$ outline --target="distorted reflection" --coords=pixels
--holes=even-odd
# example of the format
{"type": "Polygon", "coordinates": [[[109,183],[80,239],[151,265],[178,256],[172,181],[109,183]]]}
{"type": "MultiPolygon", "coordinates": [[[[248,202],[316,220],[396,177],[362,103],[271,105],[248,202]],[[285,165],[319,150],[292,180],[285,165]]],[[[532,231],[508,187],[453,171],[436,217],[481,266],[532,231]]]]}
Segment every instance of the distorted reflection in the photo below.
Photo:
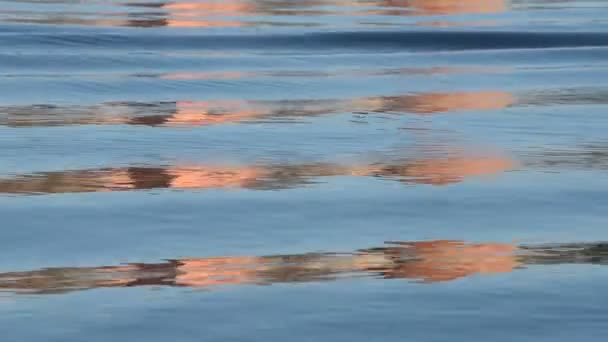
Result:
{"type": "MultiPolygon", "coordinates": [[[[363,1],[351,0],[307,0],[303,1],[231,0],[222,1],[212,0],[190,1],[128,2],[121,5],[124,12],[116,12],[116,3],[107,0],[96,2],[96,8],[89,8],[86,3],[79,4],[81,11],[67,12],[60,11],[60,6],[55,10],[48,10],[51,3],[47,3],[46,11],[27,12],[23,11],[9,12],[0,17],[8,21],[49,24],[61,24],[103,26],[120,26],[146,28],[152,27],[199,28],[212,28],[269,25],[298,25],[302,26],[319,25],[332,25],[331,21],[324,19],[329,16],[348,17],[401,16],[442,16],[466,14],[489,14],[508,11],[506,0],[370,0],[363,1]],[[293,16],[303,17],[306,21],[293,21],[293,16]]],[[[63,2],[58,1],[53,5],[58,6],[63,2]]]]}
{"type": "Polygon", "coordinates": [[[374,1],[308,0],[296,2],[288,1],[266,1],[262,0],[244,1],[243,0],[218,2],[208,0],[204,1],[175,2],[164,4],[162,8],[170,10],[174,16],[207,16],[214,13],[220,16],[267,15],[302,15],[306,16],[331,15],[379,14],[384,15],[438,15],[499,13],[507,10],[506,0],[384,0],[374,1]]]}
{"type": "Polygon", "coordinates": [[[532,148],[525,152],[524,162],[528,167],[544,168],[552,170],[561,169],[579,169],[608,170],[608,141],[597,141],[597,142],[574,146],[567,146],[561,147],[557,146],[540,148],[536,149],[532,148]]]}
{"type": "Polygon", "coordinates": [[[380,247],[359,250],[347,253],[314,253],[253,257],[188,258],[155,263],[135,263],[118,266],[53,268],[21,272],[0,273],[0,292],[47,294],[97,288],[145,286],[173,286],[212,289],[225,285],[243,285],[247,284],[268,285],[280,283],[318,282],[367,277],[378,279],[402,279],[426,283],[451,281],[474,275],[485,275],[511,272],[517,269],[533,265],[574,264],[606,264],[608,260],[608,243],[585,243],[532,246],[520,246],[502,243],[468,243],[461,241],[438,240],[415,242],[392,242],[380,247]]]}
{"type": "MultiPolygon", "coordinates": [[[[366,69],[362,68],[352,69],[339,68],[329,69],[305,70],[268,70],[246,71],[201,72],[186,71],[178,72],[171,72],[158,75],[143,75],[149,77],[158,77],[162,79],[173,80],[232,80],[245,78],[262,77],[312,77],[357,76],[385,76],[408,75],[443,75],[473,73],[477,74],[509,72],[511,68],[481,67],[447,66],[435,66],[433,67],[418,67],[386,68],[366,69]]],[[[131,76],[141,76],[139,75],[128,75],[131,76]]]]}
{"type": "Polygon", "coordinates": [[[356,103],[363,110],[375,112],[407,112],[421,114],[443,113],[455,111],[478,110],[490,110],[501,109],[512,105],[515,101],[514,96],[510,93],[499,91],[481,91],[477,92],[443,93],[424,93],[412,95],[372,98],[366,99],[356,103]]]}
{"type": "MultiPolygon", "coordinates": [[[[33,105],[27,106],[0,106],[0,125],[15,127],[80,125],[136,125],[159,126],[203,126],[261,120],[288,119],[304,119],[316,116],[344,113],[354,113],[361,115],[372,113],[411,114],[423,115],[471,111],[487,111],[498,110],[510,107],[564,105],[603,105],[608,103],[608,91],[601,87],[587,87],[523,92],[516,95],[508,92],[488,90],[472,92],[432,93],[416,93],[393,96],[384,96],[349,99],[287,100],[270,101],[241,100],[142,102],[111,102],[88,106],[33,105]]],[[[398,69],[385,72],[430,73],[458,72],[451,69],[432,68],[428,69],[398,69]]],[[[211,76],[208,74],[184,73],[162,75],[162,78],[183,79],[211,76]]],[[[238,73],[226,74],[219,73],[212,77],[236,78],[243,74],[238,73]]]]}
{"type": "Polygon", "coordinates": [[[342,100],[290,100],[268,101],[182,101],[155,103],[107,103],[96,106],[84,107],[31,106],[23,107],[0,107],[0,125],[19,127],[101,124],[106,125],[118,124],[160,126],[202,126],[238,122],[261,119],[307,118],[322,115],[355,112],[359,114],[373,113],[416,114],[427,114],[469,111],[497,110],[513,105],[516,100],[512,94],[500,91],[478,91],[480,92],[424,93],[342,100]]]}
{"type": "Polygon", "coordinates": [[[325,177],[338,176],[369,177],[377,177],[415,184],[445,185],[461,182],[469,177],[497,174],[514,168],[515,164],[511,159],[499,156],[482,156],[478,157],[454,156],[453,157],[420,159],[358,165],[319,163],[295,165],[283,165],[221,166],[207,165],[152,167],[131,167],[51,172],[17,176],[10,179],[0,179],[0,193],[19,194],[69,193],[84,192],[99,192],[165,188],[176,189],[228,189],[233,188],[267,190],[285,189],[304,186],[325,177]]]}
{"type": "Polygon", "coordinates": [[[227,1],[184,2],[169,2],[162,4],[160,8],[168,11],[167,18],[163,26],[183,28],[193,28],[230,27],[243,26],[245,22],[238,20],[214,20],[209,18],[226,18],[243,16],[254,11],[255,6],[251,2],[239,0],[229,0],[227,1]]]}
{"type": "Polygon", "coordinates": [[[381,2],[384,7],[409,7],[415,9],[416,13],[422,15],[436,15],[459,14],[472,14],[497,13],[506,11],[508,8],[505,0],[386,0],[381,2]]]}
{"type": "MultiPolygon", "coordinates": [[[[232,20],[228,18],[247,14],[251,12],[250,6],[247,1],[217,2],[213,1],[199,2],[135,2],[126,4],[127,12],[115,12],[115,3],[102,1],[92,10],[85,10],[78,12],[70,12],[52,11],[27,13],[21,12],[8,16],[7,21],[58,25],[58,24],[94,26],[119,26],[144,28],[159,27],[194,28],[216,28],[245,26],[246,22],[242,20],[232,20]]],[[[79,5],[86,9],[86,4],[79,5]]]]}

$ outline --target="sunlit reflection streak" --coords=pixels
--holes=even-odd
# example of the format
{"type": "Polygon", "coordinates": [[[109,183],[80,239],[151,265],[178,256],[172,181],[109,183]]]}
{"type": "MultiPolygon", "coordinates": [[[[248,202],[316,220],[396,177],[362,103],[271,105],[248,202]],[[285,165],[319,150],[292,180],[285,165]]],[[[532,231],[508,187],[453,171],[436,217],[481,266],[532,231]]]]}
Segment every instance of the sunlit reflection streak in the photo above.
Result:
{"type": "Polygon", "coordinates": [[[122,191],[141,189],[243,189],[274,190],[300,187],[320,180],[325,177],[345,176],[360,177],[377,177],[415,184],[444,185],[458,183],[470,177],[498,174],[512,169],[517,165],[510,158],[496,156],[483,156],[479,157],[461,156],[448,156],[444,158],[425,158],[395,162],[350,165],[346,164],[320,163],[296,165],[262,165],[240,166],[194,165],[181,165],[161,167],[131,167],[51,172],[23,175],[7,179],[0,179],[0,193],[11,194],[39,194],[122,191]]]}
{"type": "Polygon", "coordinates": [[[503,243],[471,243],[449,240],[410,242],[391,242],[379,247],[358,250],[346,253],[313,253],[256,257],[252,256],[235,256],[204,258],[185,258],[156,263],[135,263],[116,266],[51,268],[31,271],[0,273],[0,291],[22,294],[48,294],[98,288],[119,288],[139,286],[166,286],[187,287],[213,290],[229,285],[268,285],[284,283],[323,282],[366,277],[374,279],[402,279],[422,283],[429,283],[453,281],[474,275],[486,275],[506,273],[534,265],[577,264],[608,264],[608,243],[584,243],[525,246],[503,243]]]}
{"type": "Polygon", "coordinates": [[[58,107],[52,106],[0,107],[0,125],[19,127],[100,124],[106,125],[117,124],[160,126],[202,126],[240,122],[249,120],[264,119],[302,118],[350,112],[360,114],[378,113],[417,114],[421,115],[462,111],[473,111],[496,110],[508,107],[516,103],[516,98],[510,93],[499,91],[481,91],[477,92],[429,93],[409,94],[405,95],[338,100],[293,100],[271,101],[183,101],[156,103],[110,103],[89,107],[58,107]]]}
{"type": "Polygon", "coordinates": [[[509,93],[500,91],[481,91],[477,92],[434,93],[425,93],[412,95],[376,98],[366,99],[356,104],[361,108],[368,108],[369,111],[390,112],[407,112],[421,114],[425,114],[442,113],[454,111],[475,110],[490,110],[501,109],[512,105],[515,101],[514,96],[509,93]]]}
{"type": "MultiPolygon", "coordinates": [[[[209,0],[205,1],[169,1],[142,3],[137,1],[120,5],[126,12],[118,12],[113,9],[100,7],[95,11],[68,12],[48,11],[4,13],[4,20],[10,21],[45,24],[60,24],[98,26],[120,26],[146,28],[152,27],[200,28],[238,27],[248,25],[279,25],[290,22],[289,17],[298,16],[310,18],[317,23],[321,23],[320,17],[329,16],[355,17],[384,16],[442,16],[468,14],[484,15],[504,12],[509,9],[505,0],[414,0],[346,1],[332,0],[278,1],[236,0],[218,1],[209,0]],[[263,16],[273,17],[272,22],[264,22],[263,16]]],[[[313,23],[301,23],[294,22],[291,24],[309,25],[313,23]]],[[[440,22],[450,24],[449,19],[440,22]]],[[[429,26],[435,22],[428,22],[429,26]]],[[[104,5],[113,4],[109,2],[104,5]]]]}
{"type": "Polygon", "coordinates": [[[295,2],[289,1],[252,1],[232,0],[220,2],[206,0],[208,1],[187,1],[169,2],[158,7],[169,10],[175,15],[192,16],[207,16],[215,14],[225,16],[237,16],[257,14],[276,15],[357,15],[359,11],[375,11],[379,14],[388,15],[445,15],[468,14],[484,14],[505,12],[509,9],[505,0],[390,0],[368,1],[307,0],[295,2]]]}
{"type": "Polygon", "coordinates": [[[392,7],[397,8],[402,7],[414,9],[416,14],[422,15],[475,14],[483,14],[504,12],[508,10],[507,4],[505,0],[385,0],[380,2],[381,6],[386,7],[392,7]]]}
{"type": "MultiPolygon", "coordinates": [[[[90,106],[66,106],[44,105],[16,106],[0,106],[0,125],[17,127],[79,125],[136,125],[159,126],[205,126],[243,122],[310,118],[318,116],[346,113],[351,113],[359,116],[377,113],[405,115],[409,114],[422,115],[478,111],[495,111],[512,107],[566,105],[604,105],[608,103],[608,92],[602,88],[586,87],[588,88],[556,89],[523,92],[518,94],[497,90],[487,90],[470,92],[434,93],[414,93],[395,96],[368,97],[351,99],[283,100],[270,101],[252,100],[231,100],[146,102],[111,102],[90,106]]],[[[218,75],[181,73],[160,76],[168,79],[185,80],[190,78],[219,77],[231,78],[243,76],[237,73],[219,73],[218,75]]],[[[445,72],[442,70],[430,69],[425,72],[445,72]]]]}

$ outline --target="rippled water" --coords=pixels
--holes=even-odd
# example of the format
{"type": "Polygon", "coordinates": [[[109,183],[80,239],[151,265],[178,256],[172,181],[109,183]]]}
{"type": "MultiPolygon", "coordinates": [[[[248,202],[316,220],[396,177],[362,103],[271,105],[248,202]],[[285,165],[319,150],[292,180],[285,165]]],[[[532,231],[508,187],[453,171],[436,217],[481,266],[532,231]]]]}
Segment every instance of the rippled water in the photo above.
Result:
{"type": "Polygon", "coordinates": [[[607,331],[604,280],[608,280],[606,216],[608,172],[608,3],[601,0],[315,0],[133,1],[121,0],[0,0],[0,312],[0,332],[6,341],[382,341],[389,340],[444,341],[476,340],[519,341],[603,340],[607,331]]]}

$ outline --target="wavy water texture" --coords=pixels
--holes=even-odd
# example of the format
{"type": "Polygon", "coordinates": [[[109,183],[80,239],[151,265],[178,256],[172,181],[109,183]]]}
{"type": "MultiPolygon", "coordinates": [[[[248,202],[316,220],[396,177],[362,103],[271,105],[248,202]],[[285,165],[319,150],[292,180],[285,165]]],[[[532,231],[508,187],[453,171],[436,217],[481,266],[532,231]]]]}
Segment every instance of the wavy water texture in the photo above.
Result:
{"type": "Polygon", "coordinates": [[[511,107],[567,105],[605,105],[608,100],[608,91],[603,89],[583,88],[535,91],[530,91],[516,95],[503,91],[490,91],[442,93],[427,93],[348,99],[287,100],[269,101],[168,101],[152,103],[138,102],[111,102],[88,106],[69,105],[65,106],[50,105],[8,106],[0,107],[0,125],[19,127],[81,125],[142,125],[156,127],[193,127],[265,120],[274,120],[279,123],[287,119],[308,119],[320,116],[343,113],[366,115],[385,113],[400,115],[412,114],[423,115],[477,111],[494,111],[511,107]]]}
{"type": "Polygon", "coordinates": [[[404,31],[370,31],[368,32],[333,32],[294,34],[250,35],[217,35],[205,36],[188,34],[179,36],[142,34],[133,35],[119,34],[98,34],[94,35],[73,33],[33,34],[26,37],[8,34],[2,36],[3,43],[19,49],[48,47],[52,49],[80,49],[160,51],[206,51],[213,50],[234,51],[268,51],[273,50],[294,52],[299,51],[308,52],[316,50],[331,52],[362,52],[380,50],[389,52],[396,51],[425,51],[527,49],[565,48],[578,47],[608,47],[608,34],[599,32],[497,32],[475,31],[470,32],[404,31]]]}
{"type": "Polygon", "coordinates": [[[320,163],[297,165],[254,165],[246,166],[196,165],[176,165],[164,167],[140,167],[106,168],[91,170],[76,170],[56,172],[46,172],[28,175],[20,175],[12,179],[0,179],[0,193],[17,194],[46,194],[161,189],[165,188],[178,189],[248,189],[271,190],[287,189],[309,184],[317,179],[335,176],[378,177],[398,180],[408,183],[443,185],[460,182],[469,177],[494,174],[510,170],[516,166],[515,162],[506,157],[494,156],[452,156],[441,158],[372,163],[368,165],[349,165],[326,163],[320,163]]]}
{"type": "Polygon", "coordinates": [[[558,244],[531,246],[520,246],[502,243],[470,243],[462,241],[438,240],[434,241],[407,241],[391,242],[379,247],[363,249],[352,252],[313,253],[269,256],[235,256],[179,259],[156,263],[131,263],[118,266],[53,268],[29,271],[0,273],[0,291],[8,291],[20,294],[53,294],[99,288],[116,288],[150,286],[169,286],[214,289],[226,286],[247,285],[268,285],[284,283],[322,282],[369,277],[379,279],[402,279],[424,283],[447,282],[478,274],[487,275],[512,272],[530,266],[569,264],[597,264],[604,265],[608,263],[608,244],[599,242],[592,243],[558,244]]]}
{"type": "Polygon", "coordinates": [[[447,341],[602,341],[606,333],[606,242],[605,204],[608,200],[608,1],[597,0],[0,0],[0,324],[3,341],[136,341],[374,341],[378,340],[447,341]]]}

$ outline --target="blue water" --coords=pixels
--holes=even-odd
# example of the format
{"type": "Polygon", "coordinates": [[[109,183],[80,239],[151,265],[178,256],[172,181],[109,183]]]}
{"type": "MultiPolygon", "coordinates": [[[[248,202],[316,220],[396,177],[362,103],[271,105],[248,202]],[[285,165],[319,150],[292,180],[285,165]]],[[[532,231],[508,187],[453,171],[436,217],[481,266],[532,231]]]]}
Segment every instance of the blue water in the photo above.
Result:
{"type": "Polygon", "coordinates": [[[449,341],[492,339],[496,341],[603,341],[607,332],[604,281],[608,280],[608,241],[606,210],[608,182],[608,4],[603,1],[493,0],[319,0],[133,1],[0,0],[0,333],[5,341],[384,341],[388,340],[449,341]]]}

